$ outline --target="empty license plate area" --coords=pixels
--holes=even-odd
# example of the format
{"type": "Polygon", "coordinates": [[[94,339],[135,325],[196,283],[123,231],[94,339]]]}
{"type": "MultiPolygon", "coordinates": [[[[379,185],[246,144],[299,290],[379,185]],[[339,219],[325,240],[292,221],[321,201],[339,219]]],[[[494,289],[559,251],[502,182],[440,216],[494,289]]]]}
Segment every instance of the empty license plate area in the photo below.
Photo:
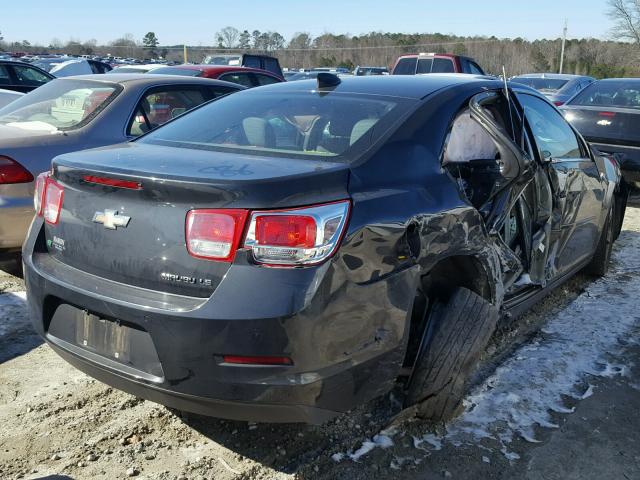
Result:
{"type": "Polygon", "coordinates": [[[49,335],[109,360],[157,377],[163,377],[163,371],[155,348],[149,333],[132,325],[115,320],[102,318],[92,313],[67,304],[61,304],[56,309],[51,320],[48,331],[49,335]]]}

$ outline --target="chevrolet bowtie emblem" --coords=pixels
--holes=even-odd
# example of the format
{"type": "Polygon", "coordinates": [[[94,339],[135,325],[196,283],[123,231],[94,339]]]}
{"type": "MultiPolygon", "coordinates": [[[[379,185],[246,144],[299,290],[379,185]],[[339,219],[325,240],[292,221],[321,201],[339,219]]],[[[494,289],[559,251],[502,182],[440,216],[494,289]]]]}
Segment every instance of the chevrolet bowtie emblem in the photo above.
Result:
{"type": "Polygon", "coordinates": [[[104,212],[96,212],[93,218],[93,222],[103,224],[105,228],[114,230],[118,227],[126,228],[131,218],[129,216],[119,215],[118,211],[105,209],[104,212]]]}

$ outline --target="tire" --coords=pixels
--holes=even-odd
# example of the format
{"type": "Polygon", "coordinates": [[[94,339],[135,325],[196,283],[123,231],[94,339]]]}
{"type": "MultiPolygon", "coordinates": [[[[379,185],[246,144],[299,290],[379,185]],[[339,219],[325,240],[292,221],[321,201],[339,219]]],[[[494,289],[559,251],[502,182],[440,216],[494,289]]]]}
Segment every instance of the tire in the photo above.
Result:
{"type": "Polygon", "coordinates": [[[615,235],[616,226],[612,217],[614,210],[613,208],[608,214],[603,228],[597,248],[592,260],[586,268],[586,273],[598,277],[604,276],[608,271],[615,235]]]}
{"type": "Polygon", "coordinates": [[[485,299],[465,288],[456,288],[447,301],[435,300],[429,312],[425,334],[416,362],[405,401],[405,407],[416,405],[417,416],[433,422],[445,421],[455,416],[467,391],[468,381],[488,343],[499,317],[499,310],[485,299]]]}

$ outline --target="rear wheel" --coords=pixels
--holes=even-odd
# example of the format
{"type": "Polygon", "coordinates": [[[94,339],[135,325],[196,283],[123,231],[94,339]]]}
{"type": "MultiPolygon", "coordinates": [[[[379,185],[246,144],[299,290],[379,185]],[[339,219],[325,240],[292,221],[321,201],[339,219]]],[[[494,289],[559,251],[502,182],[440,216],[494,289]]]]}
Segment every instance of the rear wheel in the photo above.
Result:
{"type": "Polygon", "coordinates": [[[606,275],[609,266],[615,235],[616,225],[612,214],[616,210],[612,208],[608,215],[604,225],[596,251],[592,260],[586,269],[586,273],[600,277],[606,275]]]}
{"type": "Polygon", "coordinates": [[[434,422],[446,420],[455,415],[467,390],[469,377],[473,372],[495,328],[499,315],[499,310],[486,300],[475,293],[465,288],[456,288],[446,301],[435,300],[428,314],[427,326],[411,379],[406,399],[405,406],[416,405],[418,416],[434,422]]]}

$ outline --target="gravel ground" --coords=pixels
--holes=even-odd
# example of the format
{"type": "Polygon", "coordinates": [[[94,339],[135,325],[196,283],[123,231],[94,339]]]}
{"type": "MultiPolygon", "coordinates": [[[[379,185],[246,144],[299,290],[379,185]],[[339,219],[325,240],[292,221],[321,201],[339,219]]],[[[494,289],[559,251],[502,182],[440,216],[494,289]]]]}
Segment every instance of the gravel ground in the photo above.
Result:
{"type": "Polygon", "coordinates": [[[548,378],[550,384],[559,383],[552,376],[558,374],[580,395],[532,384],[528,393],[514,376],[511,365],[552,344],[552,332],[568,317],[587,308],[591,317],[629,303],[630,293],[624,289],[640,278],[640,208],[630,207],[616,251],[613,270],[603,282],[579,274],[509,327],[504,327],[495,335],[476,391],[469,396],[462,418],[450,425],[429,426],[414,420],[393,420],[398,408],[393,393],[344,415],[323,426],[252,424],[214,419],[174,411],[109,388],[67,365],[35,336],[27,320],[23,293],[22,280],[0,270],[0,478],[96,479],[134,478],[161,479],[249,479],[492,478],[564,479],[569,478],[640,478],[640,422],[637,416],[640,379],[640,345],[634,341],[640,331],[640,317],[631,315],[624,325],[609,332],[616,342],[602,343],[600,350],[580,360],[601,367],[602,371],[576,370],[576,357],[561,357],[571,350],[571,338],[559,341],[558,360],[548,378]],[[522,402],[502,421],[503,400],[517,394],[532,399],[522,407],[522,402]],[[593,308],[589,302],[604,292],[614,307],[593,308]],[[537,423],[528,434],[522,429],[523,419],[531,417],[537,423]],[[484,407],[495,414],[490,419],[477,420],[484,407]],[[541,420],[540,414],[549,415],[550,421],[541,420]],[[532,401],[539,398],[542,408],[532,401]]]}

